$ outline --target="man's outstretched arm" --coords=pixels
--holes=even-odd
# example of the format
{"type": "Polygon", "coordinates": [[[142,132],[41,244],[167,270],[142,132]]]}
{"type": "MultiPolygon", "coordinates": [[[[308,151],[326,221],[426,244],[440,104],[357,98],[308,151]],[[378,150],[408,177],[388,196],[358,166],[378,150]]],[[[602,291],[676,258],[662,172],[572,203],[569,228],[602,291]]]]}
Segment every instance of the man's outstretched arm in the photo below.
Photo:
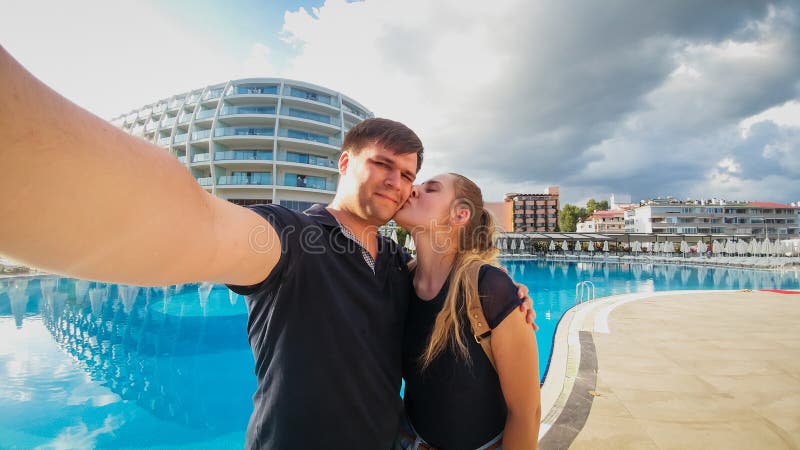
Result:
{"type": "Polygon", "coordinates": [[[42,269],[78,278],[143,285],[163,285],[202,280],[244,285],[257,283],[268,275],[280,257],[280,245],[275,231],[256,213],[215,197],[203,190],[183,165],[163,150],[143,140],[129,135],[65,99],[32,76],[0,46],[0,219],[0,254],[42,269]]]}

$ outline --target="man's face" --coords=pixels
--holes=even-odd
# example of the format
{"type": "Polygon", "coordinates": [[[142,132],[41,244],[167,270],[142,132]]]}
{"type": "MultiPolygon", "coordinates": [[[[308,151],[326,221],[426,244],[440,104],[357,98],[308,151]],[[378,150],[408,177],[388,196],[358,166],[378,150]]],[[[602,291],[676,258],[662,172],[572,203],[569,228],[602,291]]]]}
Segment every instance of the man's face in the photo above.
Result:
{"type": "Polygon", "coordinates": [[[369,145],[356,155],[346,151],[340,159],[340,168],[342,175],[340,182],[348,192],[348,197],[354,200],[350,203],[351,211],[375,226],[386,223],[408,199],[416,176],[417,158],[416,153],[398,154],[380,147],[369,145]]]}

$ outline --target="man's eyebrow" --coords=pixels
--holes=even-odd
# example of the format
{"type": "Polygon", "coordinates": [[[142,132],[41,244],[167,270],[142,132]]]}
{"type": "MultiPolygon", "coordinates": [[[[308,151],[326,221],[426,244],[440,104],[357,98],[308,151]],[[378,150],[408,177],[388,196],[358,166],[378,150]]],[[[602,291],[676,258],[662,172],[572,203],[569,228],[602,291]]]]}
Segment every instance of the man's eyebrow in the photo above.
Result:
{"type": "MultiPolygon", "coordinates": [[[[393,168],[397,166],[396,161],[388,157],[381,155],[374,155],[372,159],[389,164],[393,168]]],[[[416,173],[412,171],[408,170],[401,170],[401,173],[405,176],[410,177],[412,180],[416,178],[416,173]]]]}

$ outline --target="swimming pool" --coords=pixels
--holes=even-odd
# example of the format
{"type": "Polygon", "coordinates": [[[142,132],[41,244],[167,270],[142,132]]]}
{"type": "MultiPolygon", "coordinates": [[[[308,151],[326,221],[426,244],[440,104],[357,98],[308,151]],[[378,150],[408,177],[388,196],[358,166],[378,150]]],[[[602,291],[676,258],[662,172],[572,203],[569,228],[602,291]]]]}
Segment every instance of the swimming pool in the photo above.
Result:
{"type": "MultiPolygon", "coordinates": [[[[66,278],[36,277],[0,280],[0,448],[33,448],[40,446],[70,448],[242,448],[255,383],[254,367],[246,335],[246,309],[243,298],[218,285],[196,284],[163,288],[138,288],[85,282],[66,278]]],[[[680,289],[800,289],[798,274],[736,269],[682,267],[671,265],[576,263],[507,260],[503,262],[517,281],[526,283],[532,291],[539,327],[540,367],[543,373],[550,354],[553,333],[562,314],[574,304],[575,284],[586,279],[595,282],[598,297],[622,293],[680,289]]]]}

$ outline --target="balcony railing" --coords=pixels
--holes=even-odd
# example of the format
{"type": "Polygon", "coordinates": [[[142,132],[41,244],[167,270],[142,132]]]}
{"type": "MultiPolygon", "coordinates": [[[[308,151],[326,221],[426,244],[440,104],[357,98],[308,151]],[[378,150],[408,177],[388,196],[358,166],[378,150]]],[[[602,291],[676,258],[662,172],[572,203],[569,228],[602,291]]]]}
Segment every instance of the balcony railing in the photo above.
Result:
{"type": "Polygon", "coordinates": [[[272,151],[260,151],[256,150],[252,151],[240,150],[238,151],[231,151],[215,152],[214,159],[216,161],[220,161],[241,160],[245,161],[256,160],[260,161],[263,160],[272,160],[272,151]]]}
{"type": "Polygon", "coordinates": [[[338,118],[336,118],[326,115],[297,109],[293,108],[281,107],[281,114],[287,116],[295,117],[338,126],[342,123],[338,118]]]}
{"type": "Polygon", "coordinates": [[[191,137],[192,141],[194,141],[209,138],[211,135],[211,130],[209,129],[207,130],[200,130],[193,132],[191,137]]]}
{"type": "Polygon", "coordinates": [[[194,104],[199,99],[200,95],[198,94],[193,94],[189,96],[186,102],[186,104],[194,104]]]}
{"type": "Polygon", "coordinates": [[[215,129],[215,136],[219,137],[224,136],[261,136],[272,137],[274,134],[274,128],[259,128],[237,127],[223,127],[215,129]]]}
{"type": "Polygon", "coordinates": [[[286,174],[284,181],[280,185],[282,186],[308,188],[330,191],[335,191],[335,183],[330,183],[330,188],[328,187],[329,183],[325,179],[317,177],[295,174],[286,174]]]}
{"type": "Polygon", "coordinates": [[[357,108],[353,106],[351,106],[345,102],[342,103],[342,108],[343,110],[359,117],[363,119],[366,119],[367,117],[366,113],[357,108]]]}
{"type": "Polygon", "coordinates": [[[142,135],[144,131],[144,126],[142,125],[140,125],[132,128],[131,134],[135,135],[140,136],[142,135]]]}
{"type": "Polygon", "coordinates": [[[218,179],[218,185],[272,185],[272,174],[268,173],[256,173],[249,176],[243,175],[221,176],[218,179]]]}
{"type": "Polygon", "coordinates": [[[295,88],[290,88],[288,91],[288,95],[293,97],[305,99],[314,101],[320,103],[334,106],[338,106],[338,99],[324,94],[320,94],[315,92],[307,91],[295,88]]]}
{"type": "Polygon", "coordinates": [[[168,109],[174,109],[178,107],[183,104],[184,98],[176,98],[178,99],[174,99],[168,103],[168,109]]]}
{"type": "Polygon", "coordinates": [[[330,168],[334,168],[338,167],[338,161],[332,160],[328,158],[308,154],[290,153],[278,160],[282,161],[306,164],[330,168]]]}
{"type": "Polygon", "coordinates": [[[169,144],[170,140],[170,138],[168,135],[167,137],[162,137],[157,140],[158,145],[165,145],[169,144]]]}
{"type": "Polygon", "coordinates": [[[187,158],[184,154],[183,156],[179,156],[177,157],[178,161],[185,164],[187,160],[187,158]]]}
{"type": "Polygon", "coordinates": [[[196,179],[201,186],[211,186],[213,183],[213,178],[211,177],[201,177],[196,179]]]}
{"type": "Polygon", "coordinates": [[[206,162],[210,160],[210,154],[208,153],[197,153],[199,154],[194,154],[192,157],[192,162],[195,163],[202,162],[206,162]]]}
{"type": "Polygon", "coordinates": [[[147,124],[145,128],[146,131],[153,131],[158,128],[158,122],[151,122],[147,124]]]}
{"type": "Polygon", "coordinates": [[[338,138],[330,136],[321,135],[313,133],[289,129],[279,129],[278,136],[284,137],[321,143],[336,146],[340,146],[341,142],[338,138]]]}
{"type": "Polygon", "coordinates": [[[185,114],[181,116],[180,117],[178,123],[181,124],[188,123],[191,119],[192,114],[190,112],[189,114],[185,114]]]}
{"type": "Polygon", "coordinates": [[[172,127],[175,123],[177,118],[173,117],[166,117],[168,118],[164,118],[161,122],[161,127],[163,128],[172,127]]]}
{"type": "Polygon", "coordinates": [[[202,110],[198,112],[196,116],[196,120],[199,120],[209,118],[214,116],[217,110],[213,109],[208,109],[206,110],[202,110]]]}
{"type": "Polygon", "coordinates": [[[175,135],[174,138],[173,143],[181,143],[186,141],[188,137],[188,133],[184,133],[184,134],[175,135]]]}
{"type": "Polygon", "coordinates": [[[211,89],[204,93],[202,99],[205,100],[212,100],[218,98],[222,95],[223,89],[224,88],[219,88],[215,89],[211,89]]]}
{"type": "Polygon", "coordinates": [[[278,92],[278,87],[275,85],[266,85],[264,86],[234,86],[229,90],[228,94],[239,95],[276,95],[278,92]]]}
{"type": "Polygon", "coordinates": [[[242,106],[240,107],[224,107],[220,112],[220,116],[241,115],[274,115],[277,109],[273,106],[262,106],[258,107],[248,106],[242,106]]]}

